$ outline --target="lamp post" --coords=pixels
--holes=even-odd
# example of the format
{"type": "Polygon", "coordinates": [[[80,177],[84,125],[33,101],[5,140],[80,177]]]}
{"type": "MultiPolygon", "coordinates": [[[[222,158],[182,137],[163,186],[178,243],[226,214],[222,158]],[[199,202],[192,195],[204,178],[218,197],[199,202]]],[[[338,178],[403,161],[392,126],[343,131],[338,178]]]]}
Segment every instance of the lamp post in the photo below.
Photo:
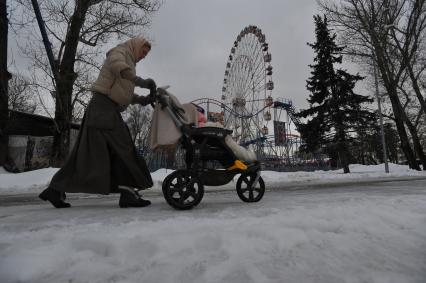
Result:
{"type": "Polygon", "coordinates": [[[387,154],[387,149],[385,139],[383,122],[383,118],[381,108],[381,103],[380,99],[378,81],[376,69],[376,58],[374,58],[373,60],[373,64],[375,83],[375,93],[377,100],[378,108],[380,123],[381,138],[383,151],[383,157],[385,165],[385,173],[389,173],[388,159],[387,154]]]}

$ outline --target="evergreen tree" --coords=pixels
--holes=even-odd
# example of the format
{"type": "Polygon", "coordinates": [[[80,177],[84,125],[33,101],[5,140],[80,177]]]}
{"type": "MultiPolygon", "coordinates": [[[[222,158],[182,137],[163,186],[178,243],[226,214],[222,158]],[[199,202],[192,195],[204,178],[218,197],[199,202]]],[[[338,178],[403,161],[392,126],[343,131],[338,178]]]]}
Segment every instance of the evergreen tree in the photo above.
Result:
{"type": "Polygon", "coordinates": [[[299,130],[305,143],[305,149],[313,152],[327,146],[335,148],[339,158],[339,162],[344,169],[344,173],[349,173],[349,142],[351,138],[350,134],[358,124],[365,124],[373,119],[374,115],[362,107],[362,103],[371,103],[372,99],[361,95],[355,94],[353,90],[357,82],[363,79],[360,75],[352,75],[342,69],[335,69],[334,64],[342,64],[342,55],[340,55],[344,48],[335,44],[336,34],[332,34],[328,28],[327,17],[314,16],[315,23],[316,41],[314,44],[308,43],[313,49],[316,54],[313,65],[308,65],[311,69],[311,76],[307,81],[307,88],[310,93],[308,100],[310,108],[300,111],[296,116],[307,118],[307,122],[300,127],[299,130]]]}

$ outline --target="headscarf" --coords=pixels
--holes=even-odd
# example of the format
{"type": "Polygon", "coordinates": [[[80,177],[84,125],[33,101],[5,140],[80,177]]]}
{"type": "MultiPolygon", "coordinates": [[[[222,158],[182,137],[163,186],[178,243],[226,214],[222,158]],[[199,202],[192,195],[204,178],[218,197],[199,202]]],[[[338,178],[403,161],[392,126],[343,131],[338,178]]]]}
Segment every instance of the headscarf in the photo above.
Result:
{"type": "Polygon", "coordinates": [[[126,41],[126,42],[122,43],[125,45],[131,50],[134,57],[135,58],[137,58],[139,54],[140,50],[148,41],[142,37],[137,37],[126,41]]]}

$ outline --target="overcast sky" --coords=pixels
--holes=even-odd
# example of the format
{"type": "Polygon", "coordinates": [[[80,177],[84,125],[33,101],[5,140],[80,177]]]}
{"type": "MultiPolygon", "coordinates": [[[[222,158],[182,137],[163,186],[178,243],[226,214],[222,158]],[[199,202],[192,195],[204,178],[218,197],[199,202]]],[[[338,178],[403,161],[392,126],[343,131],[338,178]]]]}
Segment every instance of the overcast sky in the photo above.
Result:
{"type": "Polygon", "coordinates": [[[153,39],[153,49],[146,59],[137,65],[138,74],[144,77],[151,77],[155,79],[158,85],[171,85],[171,91],[184,102],[203,97],[220,99],[226,63],[232,46],[237,36],[243,28],[249,25],[257,25],[263,32],[269,45],[269,51],[272,55],[273,79],[275,86],[272,97],[282,97],[293,100],[296,108],[305,107],[308,94],[305,87],[309,72],[308,64],[311,64],[314,55],[312,49],[305,42],[314,42],[314,30],[313,15],[319,13],[317,5],[315,0],[269,0],[265,1],[243,0],[217,0],[213,1],[201,0],[165,0],[163,5],[153,18],[151,27],[148,32],[149,36],[153,39]]]}
{"type": "MultiPolygon", "coordinates": [[[[153,48],[148,56],[138,64],[137,71],[138,75],[155,79],[158,85],[171,85],[170,91],[174,94],[183,102],[187,102],[204,97],[220,100],[225,68],[230,51],[237,36],[243,28],[249,25],[255,25],[261,29],[265,35],[272,58],[274,89],[272,93],[274,98],[281,97],[292,100],[295,107],[299,109],[307,106],[306,99],[308,95],[305,86],[310,71],[308,65],[312,63],[314,55],[312,49],[305,43],[315,41],[313,15],[320,13],[315,0],[199,0],[163,0],[163,4],[158,12],[153,15],[151,27],[146,32],[153,43],[153,48]]],[[[26,69],[25,63],[17,54],[16,39],[10,38],[9,42],[10,56],[19,68],[26,69]]],[[[120,42],[110,42],[111,46],[120,42]]]]}

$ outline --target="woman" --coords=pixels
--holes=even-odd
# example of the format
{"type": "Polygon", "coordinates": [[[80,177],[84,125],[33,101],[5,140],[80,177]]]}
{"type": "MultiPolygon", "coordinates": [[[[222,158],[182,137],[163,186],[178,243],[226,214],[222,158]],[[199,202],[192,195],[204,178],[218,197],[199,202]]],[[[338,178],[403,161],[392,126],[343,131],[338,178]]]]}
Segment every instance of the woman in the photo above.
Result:
{"type": "Polygon", "coordinates": [[[141,207],[148,206],[151,202],[141,198],[138,191],[151,187],[153,183],[145,162],[136,152],[135,148],[128,129],[121,116],[120,112],[125,110],[129,104],[135,104],[148,105],[151,101],[150,96],[145,97],[134,94],[134,88],[137,86],[155,91],[157,86],[152,79],[143,79],[137,76],[135,68],[137,62],[145,58],[151,48],[150,43],[143,38],[134,38],[120,44],[109,51],[97,79],[92,86],[93,96],[86,110],[78,138],[66,163],[53,177],[49,186],[39,196],[42,200],[49,201],[55,208],[66,208],[71,206],[65,202],[65,193],[92,193],[99,194],[120,193],[119,207],[141,207]]]}

